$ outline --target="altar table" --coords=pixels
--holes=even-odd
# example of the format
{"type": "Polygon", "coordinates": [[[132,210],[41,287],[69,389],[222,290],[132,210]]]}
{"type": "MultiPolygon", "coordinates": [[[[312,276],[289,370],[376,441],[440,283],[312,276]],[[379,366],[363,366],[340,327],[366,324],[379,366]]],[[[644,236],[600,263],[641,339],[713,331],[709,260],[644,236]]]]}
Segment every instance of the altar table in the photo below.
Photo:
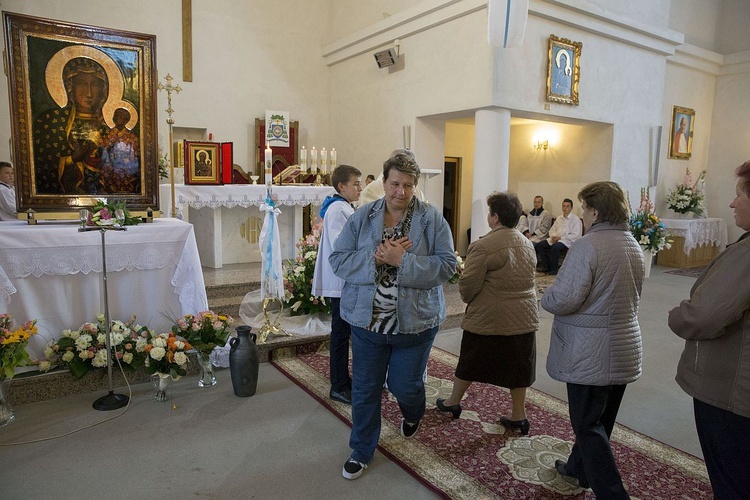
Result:
{"type": "MultiPolygon", "coordinates": [[[[179,218],[194,224],[199,251],[203,265],[214,268],[221,268],[224,264],[254,262],[260,262],[261,258],[257,242],[265,213],[257,208],[265,202],[267,191],[266,185],[241,184],[213,186],[175,184],[175,207],[179,218]]],[[[309,205],[320,206],[326,197],[335,193],[334,187],[328,186],[290,185],[286,186],[273,186],[272,190],[281,213],[278,217],[280,236],[282,244],[282,259],[294,259],[296,250],[295,244],[303,235],[303,207],[309,205]]],[[[163,214],[171,215],[171,186],[163,183],[160,187],[160,208],[163,214]]]]}
{"type": "Polygon", "coordinates": [[[725,249],[727,242],[727,225],[725,220],[721,218],[706,218],[702,219],[661,219],[667,230],[672,236],[673,241],[671,249],[663,250],[657,254],[657,261],[659,265],[682,268],[703,266],[707,264],[721,252],[725,249]]]}
{"type": "MultiPolygon", "coordinates": [[[[24,221],[0,222],[0,312],[9,312],[17,323],[36,318],[39,333],[29,341],[29,349],[32,359],[43,357],[43,347],[48,341],[58,338],[63,329],[76,329],[86,322],[95,322],[97,315],[104,312],[101,237],[100,231],[78,232],[78,225],[69,222],[29,225],[24,221]]],[[[108,231],[105,236],[107,264],[107,283],[110,319],[128,321],[132,314],[137,314],[137,323],[148,326],[160,332],[170,331],[173,320],[182,315],[207,310],[208,306],[201,266],[192,225],[175,219],[163,219],[128,227],[126,231],[108,231]]]]}

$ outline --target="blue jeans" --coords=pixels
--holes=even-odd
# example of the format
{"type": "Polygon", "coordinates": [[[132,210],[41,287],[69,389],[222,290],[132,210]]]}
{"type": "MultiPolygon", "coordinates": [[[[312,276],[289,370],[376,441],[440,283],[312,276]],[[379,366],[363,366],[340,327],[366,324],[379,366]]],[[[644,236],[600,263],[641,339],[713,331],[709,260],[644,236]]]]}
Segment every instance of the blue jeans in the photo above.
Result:
{"type": "Polygon", "coordinates": [[[387,372],[389,390],[397,398],[404,420],[414,423],[421,420],[425,412],[425,391],[422,377],[438,327],[425,330],[417,334],[407,334],[389,335],[377,333],[352,325],[352,373],[353,377],[352,394],[352,429],[349,445],[353,449],[352,458],[363,463],[368,463],[372,460],[379,438],[381,427],[381,395],[387,372]]]}
{"type": "Polygon", "coordinates": [[[349,343],[351,332],[351,327],[340,315],[340,298],[335,298],[331,297],[326,299],[330,301],[331,307],[331,325],[330,348],[330,365],[329,365],[331,385],[332,390],[339,393],[350,390],[352,385],[349,373],[349,343]]]}
{"type": "Polygon", "coordinates": [[[567,250],[567,246],[561,242],[558,241],[551,245],[545,240],[534,244],[537,255],[538,261],[542,269],[554,273],[556,273],[559,267],[560,254],[563,250],[567,250]]]}

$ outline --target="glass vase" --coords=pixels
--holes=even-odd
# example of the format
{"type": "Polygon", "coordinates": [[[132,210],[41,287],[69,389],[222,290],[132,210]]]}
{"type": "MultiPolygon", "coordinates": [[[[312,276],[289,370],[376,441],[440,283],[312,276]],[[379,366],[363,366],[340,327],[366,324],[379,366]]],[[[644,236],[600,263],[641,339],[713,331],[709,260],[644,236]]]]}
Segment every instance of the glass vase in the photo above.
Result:
{"type": "Polygon", "coordinates": [[[212,364],[210,358],[210,352],[204,353],[200,351],[197,351],[197,359],[200,370],[198,384],[199,387],[210,387],[217,384],[217,382],[212,364]]]}
{"type": "Polygon", "coordinates": [[[14,412],[11,406],[8,401],[7,396],[8,392],[7,385],[4,380],[0,380],[0,427],[3,427],[13,421],[15,417],[14,412]]]}
{"type": "Polygon", "coordinates": [[[168,374],[157,372],[151,375],[151,380],[154,387],[156,389],[155,400],[159,402],[163,402],[168,400],[167,390],[170,384],[171,376],[168,374]]]}

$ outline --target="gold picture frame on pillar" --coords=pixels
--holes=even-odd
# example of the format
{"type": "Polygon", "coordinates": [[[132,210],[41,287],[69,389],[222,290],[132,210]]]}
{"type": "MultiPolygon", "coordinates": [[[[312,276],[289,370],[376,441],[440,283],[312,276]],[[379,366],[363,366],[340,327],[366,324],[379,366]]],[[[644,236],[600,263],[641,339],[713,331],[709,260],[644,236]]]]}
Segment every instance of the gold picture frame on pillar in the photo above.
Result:
{"type": "Polygon", "coordinates": [[[548,66],[547,70],[546,95],[547,101],[575,105],[579,105],[580,58],[582,47],[582,42],[574,42],[565,38],[561,38],[550,34],[548,46],[548,66]]]}
{"type": "Polygon", "coordinates": [[[689,160],[692,154],[693,134],[694,130],[695,110],[678,106],[673,106],[673,110],[671,124],[671,130],[669,144],[669,158],[674,159],[689,160]]]}
{"type": "Polygon", "coordinates": [[[156,112],[156,88],[157,84],[155,36],[39,18],[4,12],[11,117],[13,158],[17,172],[17,191],[19,211],[34,210],[53,214],[49,218],[76,216],[80,206],[94,206],[95,198],[113,198],[126,203],[129,209],[141,210],[158,206],[158,184],[156,112]]]}

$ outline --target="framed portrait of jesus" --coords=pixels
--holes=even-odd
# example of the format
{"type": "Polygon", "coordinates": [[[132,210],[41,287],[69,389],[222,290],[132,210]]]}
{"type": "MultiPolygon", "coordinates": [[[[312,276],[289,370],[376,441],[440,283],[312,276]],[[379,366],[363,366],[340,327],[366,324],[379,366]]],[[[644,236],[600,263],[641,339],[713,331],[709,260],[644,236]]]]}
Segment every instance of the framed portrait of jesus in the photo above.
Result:
{"type": "Polygon", "coordinates": [[[158,206],[158,172],[157,161],[155,36],[39,18],[4,12],[3,21],[5,26],[13,140],[12,147],[17,176],[18,211],[75,212],[80,208],[93,205],[96,198],[110,198],[125,202],[130,210],[158,206]]]}

